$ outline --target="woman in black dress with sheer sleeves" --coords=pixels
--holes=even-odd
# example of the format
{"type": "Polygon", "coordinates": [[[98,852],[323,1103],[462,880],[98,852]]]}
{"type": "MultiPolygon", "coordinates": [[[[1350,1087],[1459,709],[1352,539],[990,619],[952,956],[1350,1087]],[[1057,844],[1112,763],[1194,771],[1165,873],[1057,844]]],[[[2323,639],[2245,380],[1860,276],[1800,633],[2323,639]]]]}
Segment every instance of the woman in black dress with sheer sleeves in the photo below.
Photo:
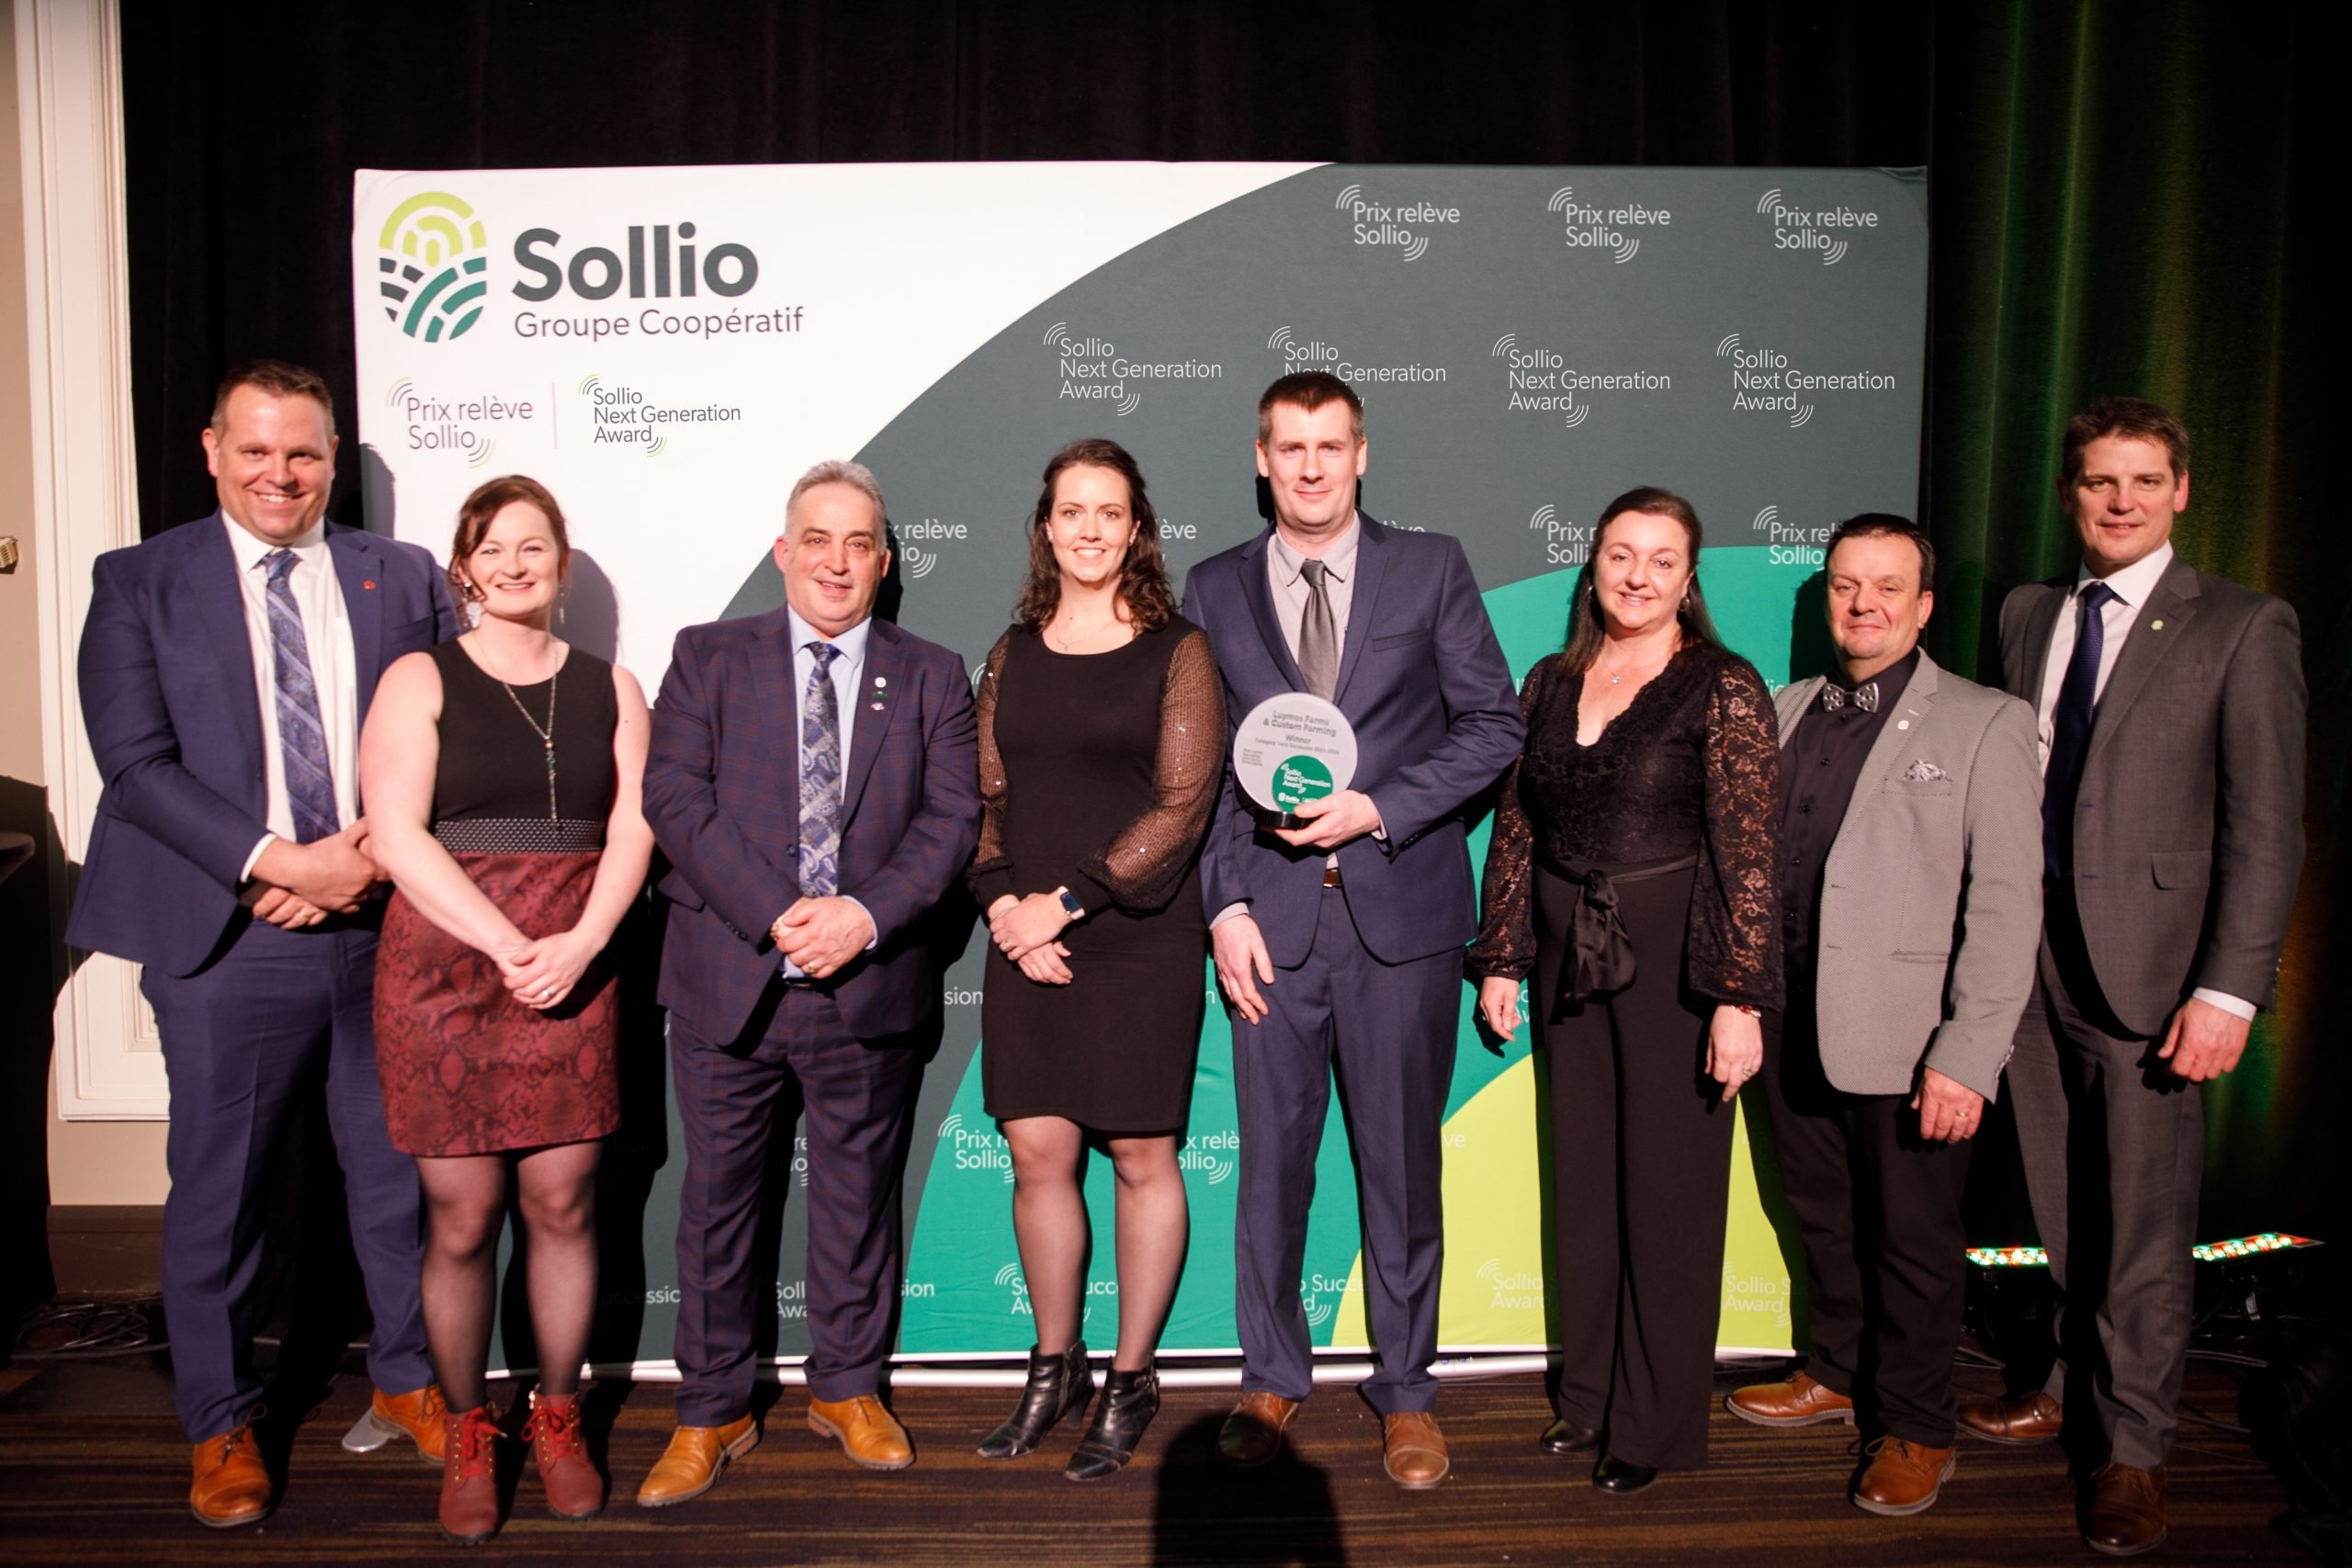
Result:
{"type": "Polygon", "coordinates": [[[1520,1023],[1520,982],[1532,976],[1531,1013],[1548,1068],[1557,1324],[1563,1355],[1554,1422],[1539,1440],[1555,1454],[1603,1449],[1592,1479],[1609,1493],[1637,1492],[1660,1470],[1704,1464],[1736,1093],[1761,1062],[1759,1010],[1782,1002],[1776,883],[1777,737],[1769,691],[1754,668],[1718,642],[1694,573],[1702,530],[1690,503],[1661,490],[1630,491],[1605,510],[1575,594],[1567,649],[1536,664],[1522,687],[1527,750],[1504,784],[1485,871],[1482,931],[1469,958],[1487,1023],[1507,1039],[1520,1023]]]}
{"type": "Polygon", "coordinates": [[[1051,461],[1032,525],[1032,566],[1014,624],[989,653],[978,693],[983,827],[970,883],[989,920],[992,947],[983,1001],[982,1073],[987,1111],[1001,1123],[1014,1161],[1014,1224],[1038,1337],[1020,1408],[979,1447],[984,1458],[1018,1458],[1092,1393],[1080,1325],[1089,1224],[1079,1179],[1088,1143],[1104,1144],[1117,1169],[1118,1348],[1102,1401],[1065,1473],[1076,1481],[1106,1477],[1125,1463],[1159,1404],[1153,1357],[1183,1259],[1188,1217],[1177,1148],[1188,1110],[1204,1004],[1206,936],[1196,862],[1221,778],[1225,728],[1220,684],[1204,634],[1175,615],[1149,500],[1133,457],[1110,441],[1074,442],[1051,461]]]}

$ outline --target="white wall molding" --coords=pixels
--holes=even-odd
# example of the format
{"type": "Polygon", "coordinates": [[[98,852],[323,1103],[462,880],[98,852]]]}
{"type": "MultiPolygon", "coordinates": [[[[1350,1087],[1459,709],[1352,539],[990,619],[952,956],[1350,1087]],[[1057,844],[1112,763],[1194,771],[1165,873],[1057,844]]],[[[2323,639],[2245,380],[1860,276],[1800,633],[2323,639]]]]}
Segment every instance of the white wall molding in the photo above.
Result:
{"type": "MultiPolygon", "coordinates": [[[[41,642],[41,716],[44,764],[66,856],[78,863],[86,849],[101,783],[82,727],[74,664],[96,556],[138,541],[130,375],[121,80],[117,8],[111,0],[16,0],[13,6],[22,159],[34,513],[41,642]]],[[[90,956],[61,991],[56,1014],[58,1112],[66,1119],[156,1119],[167,1115],[166,1088],[155,1025],[137,990],[136,966],[107,956],[90,956]]]]}

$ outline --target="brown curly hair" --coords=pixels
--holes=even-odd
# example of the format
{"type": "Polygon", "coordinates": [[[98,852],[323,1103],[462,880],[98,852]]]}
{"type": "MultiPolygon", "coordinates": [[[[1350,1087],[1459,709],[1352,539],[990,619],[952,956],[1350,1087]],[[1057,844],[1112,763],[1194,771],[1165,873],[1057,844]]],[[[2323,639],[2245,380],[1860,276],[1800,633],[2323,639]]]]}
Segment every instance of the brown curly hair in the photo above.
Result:
{"type": "Polygon", "coordinates": [[[1030,569],[1014,610],[1015,622],[1030,632],[1040,634],[1059,605],[1060,574],[1048,527],[1057,479],[1064,471],[1075,466],[1099,467],[1118,473],[1126,483],[1134,531],[1123,561],[1117,593],[1139,631],[1158,631],[1176,615],[1174,596],[1169,581],[1159,536],[1159,525],[1138,465],[1126,449],[1105,438],[1084,438],[1070,443],[1055,455],[1044,470],[1042,490],[1029,522],[1030,569]]]}
{"type": "Polygon", "coordinates": [[[463,564],[481,545],[496,515],[508,504],[522,502],[537,506],[548,519],[558,553],[558,581],[568,579],[571,550],[564,514],[551,493],[541,482],[524,475],[505,475],[483,482],[461,503],[447,575],[452,593],[460,606],[478,596],[463,571],[463,564]]]}

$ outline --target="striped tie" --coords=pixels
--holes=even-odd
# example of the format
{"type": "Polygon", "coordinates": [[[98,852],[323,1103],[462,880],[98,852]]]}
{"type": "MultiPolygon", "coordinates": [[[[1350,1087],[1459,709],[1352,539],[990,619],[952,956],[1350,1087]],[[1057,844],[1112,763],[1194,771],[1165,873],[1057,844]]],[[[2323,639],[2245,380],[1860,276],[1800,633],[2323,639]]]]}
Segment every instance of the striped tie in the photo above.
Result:
{"type": "Polygon", "coordinates": [[[799,870],[801,893],[811,897],[830,897],[838,891],[842,773],[839,700],[829,672],[840,650],[831,643],[820,640],[806,645],[815,662],[803,699],[799,791],[800,811],[799,870]]]}
{"type": "Polygon", "coordinates": [[[316,684],[310,661],[303,623],[288,579],[299,558],[282,547],[263,558],[269,570],[267,601],[273,655],[276,707],[286,783],[297,842],[309,843],[335,834],[340,829],[339,812],[316,684]]]}

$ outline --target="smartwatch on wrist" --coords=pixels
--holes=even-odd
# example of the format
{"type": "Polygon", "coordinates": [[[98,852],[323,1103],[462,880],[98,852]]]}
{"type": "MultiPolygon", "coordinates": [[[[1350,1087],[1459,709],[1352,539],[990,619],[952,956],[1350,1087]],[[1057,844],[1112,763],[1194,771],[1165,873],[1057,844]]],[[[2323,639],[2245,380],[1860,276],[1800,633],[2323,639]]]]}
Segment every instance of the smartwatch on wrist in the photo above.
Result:
{"type": "Polygon", "coordinates": [[[1085,912],[1083,906],[1066,885],[1056,888],[1056,895],[1063,910],[1072,923],[1083,919],[1085,912]]]}

